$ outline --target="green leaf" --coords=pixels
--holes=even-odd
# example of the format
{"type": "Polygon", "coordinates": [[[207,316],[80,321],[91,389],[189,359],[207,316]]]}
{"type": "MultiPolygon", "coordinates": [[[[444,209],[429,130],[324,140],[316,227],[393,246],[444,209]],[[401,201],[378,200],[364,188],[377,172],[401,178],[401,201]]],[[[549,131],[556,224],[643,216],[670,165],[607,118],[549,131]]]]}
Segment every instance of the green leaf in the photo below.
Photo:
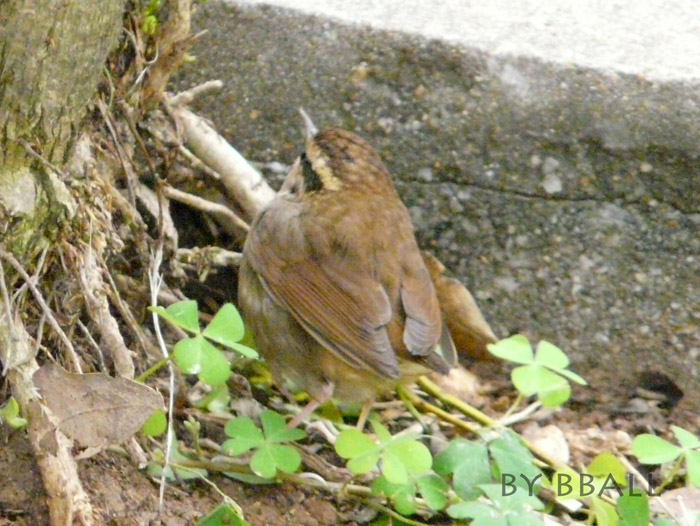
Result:
{"type": "Polygon", "coordinates": [[[231,398],[229,390],[227,385],[224,383],[212,387],[211,391],[203,398],[196,402],[195,406],[215,414],[227,414],[231,416],[229,412],[229,405],[231,398]]]}
{"type": "Polygon", "coordinates": [[[270,446],[270,450],[276,466],[279,470],[285,473],[295,473],[301,464],[301,458],[299,452],[292,446],[275,444],[270,446]]]}
{"type": "Polygon", "coordinates": [[[271,410],[265,410],[260,416],[260,418],[264,434],[268,442],[272,443],[276,443],[294,441],[302,439],[306,437],[306,433],[302,430],[297,428],[289,429],[286,428],[286,422],[283,416],[271,410]]]}
{"type": "Polygon", "coordinates": [[[197,302],[193,300],[184,300],[175,303],[164,309],[161,306],[149,307],[150,310],[172,324],[191,333],[200,334],[200,328],[198,318],[198,313],[197,302]]]}
{"type": "Polygon", "coordinates": [[[511,372],[511,378],[516,389],[525,396],[530,396],[536,393],[544,406],[549,407],[556,407],[567,401],[570,395],[570,386],[564,378],[543,366],[539,364],[518,366],[511,372]]]}
{"type": "Polygon", "coordinates": [[[202,368],[201,365],[202,354],[201,345],[203,338],[184,338],[175,344],[172,355],[174,361],[181,371],[186,374],[199,374],[202,368]]]}
{"type": "Polygon", "coordinates": [[[242,517],[238,508],[231,503],[224,502],[210,513],[206,516],[197,522],[197,526],[250,526],[242,517]]]}
{"type": "Polygon", "coordinates": [[[545,340],[541,340],[538,345],[535,354],[535,362],[545,366],[551,369],[557,370],[565,369],[570,363],[569,359],[564,352],[556,346],[545,340]]]}
{"type": "Polygon", "coordinates": [[[686,464],[687,476],[690,481],[696,488],[700,488],[700,451],[694,450],[686,452],[686,464]]]}
{"type": "Polygon", "coordinates": [[[167,427],[167,418],[165,414],[162,410],[155,410],[146,421],[141,428],[141,431],[147,436],[156,437],[164,433],[167,427]]]}
{"type": "Polygon", "coordinates": [[[613,479],[621,486],[625,486],[627,482],[625,468],[616,456],[609,452],[604,452],[595,456],[587,467],[587,471],[591,476],[605,478],[612,474],[613,479]]]}
{"type": "Polygon", "coordinates": [[[399,460],[406,469],[407,472],[412,475],[421,475],[427,473],[430,469],[432,465],[432,456],[428,448],[423,444],[412,438],[402,437],[402,439],[393,441],[386,445],[386,453],[392,452],[399,460]]]}
{"type": "Polygon", "coordinates": [[[478,486],[492,481],[491,472],[491,467],[489,462],[488,455],[483,457],[479,456],[465,458],[463,462],[458,465],[453,474],[453,486],[456,494],[466,500],[472,500],[477,498],[481,493],[478,486]]]}
{"type": "Polygon", "coordinates": [[[496,517],[493,507],[485,503],[474,501],[464,501],[451,505],[447,510],[447,514],[454,519],[473,519],[472,525],[477,524],[477,521],[487,521],[482,524],[487,524],[508,526],[506,519],[496,517]]]}
{"type": "Polygon", "coordinates": [[[405,516],[409,516],[416,512],[417,506],[415,496],[415,489],[413,485],[405,485],[407,486],[402,486],[400,490],[396,492],[392,498],[392,501],[396,510],[401,514],[405,516]]]}
{"type": "Polygon", "coordinates": [[[557,370],[557,373],[580,385],[588,385],[586,380],[579,375],[572,371],[567,369],[563,369],[561,370],[557,370]]]}
{"type": "Polygon", "coordinates": [[[700,448],[700,438],[684,429],[674,425],[671,428],[676,438],[682,447],[686,450],[700,448]]]}
{"type": "Polygon", "coordinates": [[[381,472],[388,481],[394,484],[402,485],[406,485],[409,481],[407,469],[400,458],[391,451],[386,450],[381,457],[382,460],[381,465],[381,472]]]}
{"type": "Polygon", "coordinates": [[[476,499],[481,493],[477,486],[488,482],[492,479],[487,447],[483,444],[459,438],[451,441],[446,449],[436,456],[434,463],[434,470],[443,477],[453,475],[452,484],[457,495],[466,500],[476,499]]]}
{"type": "Polygon", "coordinates": [[[372,452],[379,451],[378,445],[369,437],[355,428],[342,431],[336,439],[335,448],[336,453],[342,458],[349,459],[372,452]]]}
{"type": "Polygon", "coordinates": [[[443,476],[450,476],[460,464],[478,459],[478,463],[485,463],[488,467],[488,452],[485,445],[480,443],[474,442],[462,438],[458,438],[451,441],[446,449],[437,455],[434,462],[434,468],[437,473],[443,476]]]}
{"type": "Polygon", "coordinates": [[[413,484],[397,484],[389,482],[384,476],[380,476],[372,482],[371,488],[373,494],[379,496],[383,495],[392,501],[394,507],[397,511],[405,516],[411,515],[416,511],[415,492],[415,488],[413,484]]]}
{"type": "Polygon", "coordinates": [[[534,363],[534,357],[531,344],[525,336],[518,334],[501,340],[494,344],[488,344],[487,348],[490,353],[499,358],[510,361],[515,363],[528,364],[534,363]]]}
{"type": "Polygon", "coordinates": [[[634,454],[642,464],[661,464],[675,460],[681,454],[683,450],[676,446],[657,436],[649,434],[643,434],[634,438],[631,449],[634,454]]]}
{"type": "Polygon", "coordinates": [[[254,473],[264,478],[272,478],[275,476],[277,469],[277,465],[271,446],[267,444],[265,444],[256,451],[251,458],[250,465],[251,468],[254,473]]]}
{"type": "MultiPolygon", "coordinates": [[[[171,439],[170,457],[169,460],[171,464],[167,468],[165,472],[167,479],[171,481],[176,480],[189,480],[202,478],[207,476],[207,470],[196,468],[190,468],[176,465],[183,460],[190,460],[190,458],[180,453],[178,443],[174,435],[171,439]],[[174,476],[173,471],[177,473],[177,477],[174,476]]],[[[147,466],[147,473],[153,477],[160,477],[163,472],[163,467],[157,463],[153,462],[147,466]]],[[[156,461],[162,462],[165,456],[164,452],[160,449],[156,449],[153,454],[156,461]]]]}
{"type": "MultiPolygon", "coordinates": [[[[538,477],[541,473],[533,463],[534,458],[528,450],[513,433],[507,432],[501,437],[493,441],[489,445],[489,450],[493,458],[498,474],[498,479],[505,474],[511,474],[515,476],[514,485],[527,490],[529,481],[538,480],[534,484],[535,492],[541,485],[542,476],[538,477]]],[[[527,491],[515,493],[523,493],[527,494],[527,491]]]]}
{"type": "Polygon", "coordinates": [[[251,419],[247,417],[238,417],[229,421],[224,428],[225,434],[232,438],[222,444],[222,450],[226,453],[233,456],[237,456],[250,450],[262,446],[265,442],[264,435],[251,419]]]}
{"type": "Polygon", "coordinates": [[[380,443],[387,443],[391,441],[393,437],[387,428],[381,424],[377,419],[370,420],[370,424],[378,439],[380,443]]]}
{"type": "Polygon", "coordinates": [[[9,427],[13,429],[19,429],[23,427],[27,424],[27,420],[20,416],[20,410],[18,402],[14,397],[10,397],[4,406],[0,408],[0,422],[6,422],[9,427]]]}
{"type": "Polygon", "coordinates": [[[224,346],[230,347],[241,340],[245,333],[243,321],[238,311],[234,305],[230,303],[225,303],[218,311],[204,330],[202,334],[208,338],[224,346]]]}
{"type": "Polygon", "coordinates": [[[437,511],[441,510],[447,505],[447,494],[449,490],[449,486],[446,481],[436,474],[432,473],[423,476],[416,480],[416,485],[421,495],[430,509],[437,511]]]}
{"type": "Polygon", "coordinates": [[[539,375],[539,371],[546,371],[551,374],[553,374],[543,367],[538,365],[525,365],[514,368],[511,374],[511,380],[516,388],[523,396],[528,397],[537,393],[541,386],[542,382],[539,375]]]}
{"type": "Polygon", "coordinates": [[[206,340],[202,335],[198,335],[192,338],[186,338],[176,343],[173,350],[173,359],[179,368],[186,374],[198,374],[199,379],[210,386],[215,386],[225,382],[231,374],[230,367],[223,353],[206,340]]]}
{"type": "Polygon", "coordinates": [[[630,495],[626,494],[621,496],[616,503],[620,518],[619,526],[645,526],[649,524],[650,514],[648,497],[644,492],[637,495],[630,495]]]}
{"type": "Polygon", "coordinates": [[[538,397],[544,407],[552,408],[561,406],[567,401],[569,400],[571,393],[571,385],[563,378],[557,375],[557,380],[546,386],[538,392],[538,397]]]}
{"type": "Polygon", "coordinates": [[[596,519],[596,526],[617,526],[619,519],[614,507],[606,502],[597,497],[593,497],[591,500],[591,509],[596,519]]]}
{"type": "Polygon", "coordinates": [[[367,453],[351,458],[348,462],[346,466],[353,474],[358,475],[369,473],[371,471],[377,466],[381,454],[379,448],[375,452],[367,453]]]}
{"type": "Polygon", "coordinates": [[[229,347],[245,357],[251,359],[259,359],[259,354],[255,350],[245,345],[238,343],[230,343],[229,347]]]}

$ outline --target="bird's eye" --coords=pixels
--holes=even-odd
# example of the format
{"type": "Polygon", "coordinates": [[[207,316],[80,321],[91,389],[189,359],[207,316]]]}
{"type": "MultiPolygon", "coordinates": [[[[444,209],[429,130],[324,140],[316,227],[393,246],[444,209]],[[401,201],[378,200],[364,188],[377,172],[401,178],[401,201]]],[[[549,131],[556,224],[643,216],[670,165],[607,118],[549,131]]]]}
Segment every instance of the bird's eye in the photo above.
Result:
{"type": "Polygon", "coordinates": [[[306,154],[307,153],[302,153],[300,157],[302,168],[302,174],[304,181],[304,188],[306,192],[312,192],[320,190],[323,188],[323,184],[322,179],[318,176],[306,154]]]}

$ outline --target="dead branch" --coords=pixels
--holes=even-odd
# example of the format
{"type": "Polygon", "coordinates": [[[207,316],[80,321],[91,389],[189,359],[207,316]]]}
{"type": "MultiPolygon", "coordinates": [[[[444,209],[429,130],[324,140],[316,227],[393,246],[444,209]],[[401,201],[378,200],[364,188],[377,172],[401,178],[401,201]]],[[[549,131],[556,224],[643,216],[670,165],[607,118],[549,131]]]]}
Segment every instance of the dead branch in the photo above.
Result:
{"type": "Polygon", "coordinates": [[[163,25],[159,32],[156,44],[158,48],[158,57],[154,64],[149,69],[141,95],[145,108],[151,108],[161,100],[166,86],[171,74],[177,70],[183,62],[187,51],[194,41],[202,34],[190,35],[190,31],[192,7],[192,0],[171,0],[168,5],[169,9],[167,22],[163,25]]]}
{"type": "Polygon", "coordinates": [[[204,94],[221,89],[224,85],[221,80],[211,80],[189,89],[170,97],[169,103],[174,106],[179,105],[183,106],[191,104],[196,98],[204,94]]]}
{"type": "Polygon", "coordinates": [[[137,322],[131,309],[125,302],[122,297],[115,281],[108,267],[101,254],[96,254],[100,265],[103,269],[103,274],[108,281],[110,286],[108,292],[111,303],[115,306],[138,341],[142,349],[151,357],[160,358],[158,350],[145,332],[141,325],[137,322]]]}
{"type": "Polygon", "coordinates": [[[135,188],[137,197],[157,222],[162,223],[162,233],[168,240],[172,247],[178,247],[178,233],[171,215],[167,200],[164,203],[155,192],[142,183],[138,183],[135,188]]]}
{"type": "Polygon", "coordinates": [[[211,246],[209,247],[181,248],[177,250],[175,256],[177,259],[186,263],[195,262],[203,262],[208,265],[222,267],[235,267],[239,266],[242,258],[242,254],[237,252],[228,251],[219,247],[211,246]]]}
{"type": "Polygon", "coordinates": [[[247,219],[253,218],[274,196],[274,192],[258,171],[254,169],[246,159],[201,118],[182,106],[172,106],[171,110],[183,132],[184,138],[190,150],[202,161],[221,176],[221,181],[228,196],[235,202],[239,203],[247,219]]]}
{"type": "Polygon", "coordinates": [[[217,217],[222,225],[229,225],[232,233],[238,237],[244,237],[250,228],[248,224],[239,217],[231,210],[225,206],[182,191],[166,185],[163,189],[164,195],[170,199],[177,201],[217,217]]]}
{"type": "Polygon", "coordinates": [[[101,338],[111,357],[115,367],[115,371],[121,376],[133,379],[135,370],[131,351],[127,348],[116,319],[112,316],[106,293],[106,286],[102,278],[101,270],[97,263],[91,245],[79,253],[75,247],[66,246],[71,263],[73,273],[77,278],[85,298],[88,313],[100,334],[101,338]]]}

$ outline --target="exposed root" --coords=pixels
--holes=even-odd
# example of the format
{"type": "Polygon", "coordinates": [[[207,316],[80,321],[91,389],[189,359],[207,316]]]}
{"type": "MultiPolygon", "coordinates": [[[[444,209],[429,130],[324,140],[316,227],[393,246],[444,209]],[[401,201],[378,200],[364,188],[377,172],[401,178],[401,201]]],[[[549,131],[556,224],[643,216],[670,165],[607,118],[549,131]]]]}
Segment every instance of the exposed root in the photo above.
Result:
{"type": "Polygon", "coordinates": [[[72,343],[63,330],[44,299],[43,295],[32,281],[29,275],[13,255],[3,250],[0,250],[0,257],[9,263],[22,278],[29,288],[33,295],[35,300],[41,308],[47,320],[52,327],[63,344],[66,360],[71,363],[76,372],[82,372],[81,364],[75,349],[72,343]]]}
{"type": "Polygon", "coordinates": [[[232,201],[239,204],[247,219],[253,218],[274,196],[274,192],[258,171],[229,144],[208,124],[201,118],[182,106],[171,106],[171,111],[182,130],[185,141],[189,148],[196,156],[213,170],[220,175],[221,182],[227,194],[232,201]]]}
{"type": "Polygon", "coordinates": [[[92,247],[88,247],[80,253],[73,247],[67,245],[66,249],[73,266],[73,270],[83,292],[88,313],[100,334],[102,340],[114,364],[117,374],[126,378],[133,378],[135,370],[132,354],[127,347],[117,322],[110,312],[110,307],[106,292],[107,287],[102,278],[102,274],[94,255],[92,247]]]}
{"type": "Polygon", "coordinates": [[[222,224],[230,224],[232,233],[243,239],[251,227],[239,217],[229,208],[221,204],[212,202],[197,196],[166,186],[163,190],[165,196],[172,199],[202,211],[215,216],[219,218],[222,224]]]}

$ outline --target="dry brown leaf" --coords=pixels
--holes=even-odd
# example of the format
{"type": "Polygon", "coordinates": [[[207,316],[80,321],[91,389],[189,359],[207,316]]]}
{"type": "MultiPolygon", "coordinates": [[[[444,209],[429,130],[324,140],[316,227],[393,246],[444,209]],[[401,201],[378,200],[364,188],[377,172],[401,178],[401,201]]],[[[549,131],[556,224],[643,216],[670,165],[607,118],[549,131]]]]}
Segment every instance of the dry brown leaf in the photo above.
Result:
{"type": "Polygon", "coordinates": [[[156,409],[163,409],[164,403],[161,394],[146,386],[125,378],[115,378],[102,374],[74,374],[53,363],[47,363],[34,373],[33,379],[43,398],[43,402],[52,412],[58,429],[84,447],[100,447],[121,442],[133,435],[156,409]]]}
{"type": "Polygon", "coordinates": [[[561,429],[554,425],[548,425],[541,427],[535,422],[529,422],[521,431],[522,436],[537,446],[542,451],[546,451],[550,457],[558,461],[562,464],[568,464],[570,459],[569,445],[561,429]]]}

